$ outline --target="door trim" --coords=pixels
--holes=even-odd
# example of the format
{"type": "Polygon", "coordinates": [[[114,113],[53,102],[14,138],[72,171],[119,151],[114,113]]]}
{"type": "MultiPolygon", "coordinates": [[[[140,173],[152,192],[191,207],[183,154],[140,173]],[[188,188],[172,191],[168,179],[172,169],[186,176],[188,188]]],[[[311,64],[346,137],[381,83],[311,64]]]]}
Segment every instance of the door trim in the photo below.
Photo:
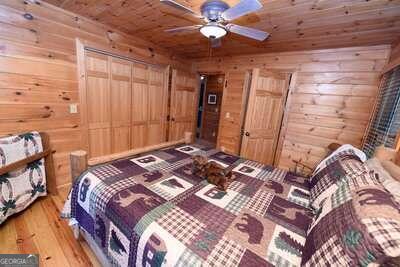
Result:
{"type": "Polygon", "coordinates": [[[279,134],[277,144],[273,161],[273,166],[278,166],[281,155],[282,154],[283,146],[286,135],[288,123],[289,114],[289,110],[291,102],[292,95],[293,95],[297,79],[297,75],[298,75],[297,71],[292,73],[289,82],[286,98],[284,105],[283,115],[282,115],[280,131],[279,134]]]}
{"type": "Polygon", "coordinates": [[[251,86],[252,80],[252,74],[253,72],[249,70],[250,71],[246,71],[245,75],[245,79],[243,91],[242,108],[243,111],[240,120],[240,129],[239,148],[239,155],[243,154],[242,153],[242,145],[243,141],[244,129],[247,112],[251,86]]]}

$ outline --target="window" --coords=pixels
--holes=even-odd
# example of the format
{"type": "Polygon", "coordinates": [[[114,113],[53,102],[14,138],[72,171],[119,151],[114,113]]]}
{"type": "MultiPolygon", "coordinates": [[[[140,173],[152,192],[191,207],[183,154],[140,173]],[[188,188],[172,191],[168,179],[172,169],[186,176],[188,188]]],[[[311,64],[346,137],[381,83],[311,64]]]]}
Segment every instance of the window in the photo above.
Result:
{"type": "Polygon", "coordinates": [[[374,116],[364,143],[363,149],[369,158],[372,156],[376,147],[382,145],[382,144],[388,147],[393,147],[395,144],[396,136],[400,128],[400,98],[400,66],[399,66],[384,74],[382,79],[380,91],[378,97],[374,116]]]}

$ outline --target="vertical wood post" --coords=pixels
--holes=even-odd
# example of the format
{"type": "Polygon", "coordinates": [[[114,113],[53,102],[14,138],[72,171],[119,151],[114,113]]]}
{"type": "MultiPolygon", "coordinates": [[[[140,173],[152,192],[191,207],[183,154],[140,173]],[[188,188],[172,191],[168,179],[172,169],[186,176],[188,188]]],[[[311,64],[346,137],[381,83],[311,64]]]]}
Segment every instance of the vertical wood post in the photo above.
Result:
{"type": "Polygon", "coordinates": [[[50,150],[50,152],[46,157],[45,155],[44,160],[46,175],[46,185],[47,189],[50,194],[54,195],[58,194],[57,188],[55,171],[53,157],[53,151],[51,150],[50,143],[50,139],[48,134],[44,132],[40,132],[41,139],[42,143],[43,151],[50,150]]]}
{"type": "Polygon", "coordinates": [[[78,150],[80,151],[75,151],[71,152],[70,157],[71,170],[72,182],[74,182],[79,176],[79,175],[87,169],[87,152],[82,150],[78,150]]]}
{"type": "Polygon", "coordinates": [[[193,136],[192,132],[185,132],[184,135],[184,139],[186,144],[188,144],[192,143],[193,136]]]}

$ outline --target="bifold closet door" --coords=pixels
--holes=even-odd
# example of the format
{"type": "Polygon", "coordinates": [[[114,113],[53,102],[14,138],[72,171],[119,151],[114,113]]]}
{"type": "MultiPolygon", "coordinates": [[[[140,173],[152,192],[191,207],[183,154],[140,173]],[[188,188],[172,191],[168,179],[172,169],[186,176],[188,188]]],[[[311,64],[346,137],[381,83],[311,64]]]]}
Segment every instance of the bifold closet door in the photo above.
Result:
{"type": "Polygon", "coordinates": [[[169,141],[178,140],[184,138],[184,132],[189,131],[195,134],[195,127],[197,118],[198,92],[199,83],[196,74],[185,72],[179,70],[173,69],[172,74],[171,95],[170,118],[169,141]]]}
{"type": "Polygon", "coordinates": [[[129,150],[131,141],[131,93],[132,81],[131,77],[132,73],[132,62],[112,57],[109,57],[111,62],[111,127],[112,125],[111,137],[112,153],[114,153],[129,150]]]}
{"type": "Polygon", "coordinates": [[[159,68],[142,64],[134,63],[132,73],[132,136],[131,140],[132,148],[137,148],[160,143],[166,141],[166,129],[168,86],[168,68],[159,68]]]}
{"type": "Polygon", "coordinates": [[[146,145],[152,145],[161,143],[166,141],[166,130],[167,108],[168,86],[168,82],[169,68],[163,68],[149,67],[149,76],[148,99],[148,109],[147,140],[146,145]]]}
{"type": "Polygon", "coordinates": [[[110,90],[110,74],[109,76],[110,63],[108,57],[104,55],[87,51],[85,51],[86,84],[86,108],[88,133],[89,151],[90,157],[94,157],[109,154],[111,153],[111,103],[110,99],[111,95],[110,90]]]}
{"type": "Polygon", "coordinates": [[[266,71],[261,71],[255,68],[252,73],[251,85],[246,114],[244,130],[244,134],[242,139],[241,156],[253,160],[272,165],[276,151],[284,107],[288,90],[290,75],[286,73],[281,73],[266,71]]]}
{"type": "Polygon", "coordinates": [[[131,132],[132,130],[131,139],[131,147],[136,148],[145,147],[147,140],[147,128],[148,114],[147,110],[148,104],[148,95],[149,73],[148,66],[144,64],[133,63],[132,74],[132,105],[131,112],[132,121],[131,132]]]}

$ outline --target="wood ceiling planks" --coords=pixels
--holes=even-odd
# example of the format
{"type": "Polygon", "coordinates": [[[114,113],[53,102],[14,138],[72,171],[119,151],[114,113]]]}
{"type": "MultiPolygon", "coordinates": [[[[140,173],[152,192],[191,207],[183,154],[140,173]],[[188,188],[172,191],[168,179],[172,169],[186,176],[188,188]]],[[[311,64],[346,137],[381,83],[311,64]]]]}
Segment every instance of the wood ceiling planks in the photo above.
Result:
{"type": "MultiPolygon", "coordinates": [[[[367,45],[390,44],[400,37],[400,0],[306,0],[262,0],[263,8],[257,12],[244,16],[234,22],[238,24],[257,28],[270,32],[271,36],[267,41],[259,42],[232,34],[228,34],[223,40],[223,46],[212,51],[212,55],[225,56],[248,53],[274,52],[367,45]]],[[[169,49],[175,53],[190,58],[198,58],[210,55],[208,41],[198,32],[173,34],[164,32],[165,29],[181,26],[199,24],[199,20],[162,4],[157,0],[78,0],[44,0],[47,2],[68,10],[101,22],[127,33],[144,39],[169,49]]],[[[204,0],[180,0],[179,2],[198,11],[204,0]]],[[[226,0],[232,6],[239,0],[226,0]]]]}

